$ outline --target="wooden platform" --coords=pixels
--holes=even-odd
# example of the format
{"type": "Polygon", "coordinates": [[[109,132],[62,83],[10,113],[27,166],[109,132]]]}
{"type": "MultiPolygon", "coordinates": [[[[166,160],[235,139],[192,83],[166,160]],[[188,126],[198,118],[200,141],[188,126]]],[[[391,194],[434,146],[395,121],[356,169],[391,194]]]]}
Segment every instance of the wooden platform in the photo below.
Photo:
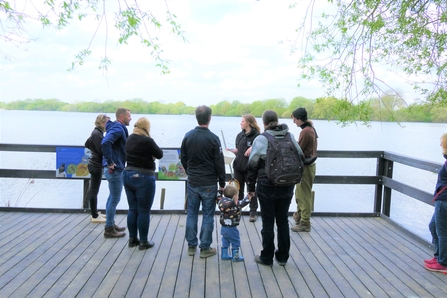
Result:
{"type": "MultiPolygon", "coordinates": [[[[246,262],[236,263],[221,260],[220,255],[200,260],[198,251],[194,257],[187,256],[187,247],[184,240],[186,215],[170,214],[158,214],[151,216],[150,237],[157,244],[154,248],[144,251],[127,247],[127,238],[107,239],[103,237],[104,224],[91,224],[87,214],[0,212],[0,297],[195,297],[403,297],[447,297],[447,275],[426,271],[422,265],[423,259],[432,258],[432,251],[425,245],[416,241],[382,218],[348,217],[312,217],[312,233],[291,233],[292,244],[289,261],[284,268],[275,263],[272,268],[259,265],[254,262],[254,255],[261,251],[261,219],[252,224],[245,215],[239,228],[242,240],[242,252],[246,262]]],[[[213,246],[220,248],[220,225],[216,216],[213,246]]],[[[117,222],[126,226],[126,215],[117,215],[117,222]]]]}

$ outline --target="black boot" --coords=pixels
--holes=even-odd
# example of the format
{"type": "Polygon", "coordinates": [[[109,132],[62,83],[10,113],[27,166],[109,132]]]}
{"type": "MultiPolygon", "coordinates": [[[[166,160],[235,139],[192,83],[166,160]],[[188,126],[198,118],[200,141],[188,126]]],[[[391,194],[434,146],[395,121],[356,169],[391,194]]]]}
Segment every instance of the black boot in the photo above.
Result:
{"type": "Polygon", "coordinates": [[[129,240],[128,247],[131,248],[139,245],[140,242],[138,238],[129,238],[129,240]]]}
{"type": "Polygon", "coordinates": [[[152,241],[140,241],[139,246],[139,250],[145,250],[154,246],[156,244],[152,241]]]}
{"type": "Polygon", "coordinates": [[[107,238],[120,238],[125,236],[125,233],[123,232],[119,232],[115,230],[113,226],[111,227],[105,227],[104,233],[104,237],[107,238]]]}

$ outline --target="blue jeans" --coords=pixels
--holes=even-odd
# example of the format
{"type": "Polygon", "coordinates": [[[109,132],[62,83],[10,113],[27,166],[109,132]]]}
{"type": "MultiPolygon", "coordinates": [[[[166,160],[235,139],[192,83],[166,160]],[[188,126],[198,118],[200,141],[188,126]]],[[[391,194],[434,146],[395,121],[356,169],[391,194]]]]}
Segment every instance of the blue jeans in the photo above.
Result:
{"type": "Polygon", "coordinates": [[[105,227],[111,227],[115,224],[114,219],[116,211],[116,208],[121,198],[122,189],[123,189],[122,173],[116,170],[112,173],[109,173],[108,167],[104,167],[104,175],[108,182],[109,190],[109,195],[106,204],[106,222],[105,227]]]}
{"type": "Polygon", "coordinates": [[[231,243],[232,249],[239,249],[240,245],[240,234],[238,229],[235,225],[234,227],[222,226],[221,228],[222,244],[222,248],[228,248],[231,243]]]}
{"type": "Polygon", "coordinates": [[[437,200],[435,203],[435,208],[433,216],[429,224],[429,229],[432,235],[435,251],[434,255],[437,259],[439,264],[443,266],[447,267],[447,201],[443,200],[437,200]]]}
{"type": "Polygon", "coordinates": [[[102,168],[100,167],[95,167],[89,164],[88,167],[91,176],[89,186],[89,188],[86,200],[90,202],[89,203],[91,211],[91,216],[95,218],[99,217],[98,216],[97,205],[97,196],[99,192],[101,183],[102,175],[102,168]]]}
{"type": "Polygon", "coordinates": [[[150,213],[154,198],[156,188],[155,177],[153,176],[147,175],[134,171],[123,170],[123,181],[129,207],[129,210],[127,218],[127,222],[130,238],[138,238],[138,234],[141,241],[148,241],[148,236],[150,220],[150,213]]]}
{"type": "Polygon", "coordinates": [[[217,182],[215,185],[203,186],[194,186],[187,183],[187,213],[185,237],[188,243],[188,246],[198,246],[198,240],[197,236],[198,228],[198,217],[200,205],[202,203],[202,222],[200,234],[200,243],[199,247],[202,249],[208,249],[212,242],[212,236],[214,225],[214,213],[216,209],[217,187],[217,182]]]}
{"type": "Polygon", "coordinates": [[[290,245],[290,240],[288,216],[289,209],[293,195],[294,185],[286,187],[278,187],[273,184],[267,179],[258,179],[257,184],[256,191],[260,206],[262,221],[262,228],[261,232],[262,238],[262,244],[263,248],[260,255],[260,258],[262,262],[269,265],[273,263],[274,254],[278,262],[287,262],[289,257],[290,245]],[[276,220],[277,232],[277,238],[278,248],[275,252],[274,236],[274,226],[276,220]]]}

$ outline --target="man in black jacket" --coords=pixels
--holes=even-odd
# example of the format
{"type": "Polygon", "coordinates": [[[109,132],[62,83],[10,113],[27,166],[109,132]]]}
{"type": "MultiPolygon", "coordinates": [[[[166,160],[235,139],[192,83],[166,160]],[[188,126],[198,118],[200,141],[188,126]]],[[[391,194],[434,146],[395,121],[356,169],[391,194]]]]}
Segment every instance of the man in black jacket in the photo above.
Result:
{"type": "Polygon", "coordinates": [[[188,253],[191,257],[195,254],[198,243],[197,233],[198,227],[198,216],[200,205],[202,203],[202,222],[200,236],[200,257],[204,258],[212,256],[216,254],[216,249],[211,247],[214,224],[214,214],[216,206],[217,190],[217,181],[222,192],[225,185],[225,166],[220,139],[213,133],[208,128],[211,118],[212,110],[207,106],[203,105],[196,108],[195,114],[198,123],[197,127],[185,134],[181,147],[181,162],[188,176],[187,181],[187,215],[185,237],[188,243],[188,253]]]}

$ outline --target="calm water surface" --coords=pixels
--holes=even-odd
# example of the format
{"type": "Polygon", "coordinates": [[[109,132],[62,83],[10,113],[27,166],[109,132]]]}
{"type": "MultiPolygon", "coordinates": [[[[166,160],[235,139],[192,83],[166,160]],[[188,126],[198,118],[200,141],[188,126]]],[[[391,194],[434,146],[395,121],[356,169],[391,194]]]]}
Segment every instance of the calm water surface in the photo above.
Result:
{"type": "MultiPolygon", "coordinates": [[[[440,163],[444,162],[439,144],[439,138],[446,130],[446,124],[406,123],[389,123],[371,122],[371,129],[361,125],[342,127],[335,122],[321,121],[313,121],[319,136],[319,150],[382,150],[391,151],[409,156],[440,163]]],[[[94,127],[95,113],[46,112],[34,111],[10,111],[0,110],[0,143],[68,145],[82,145],[94,127]]],[[[14,206],[66,208],[82,208],[82,181],[67,181],[15,179],[0,179],[0,204],[14,206]]],[[[315,194],[315,212],[372,212],[374,187],[361,185],[314,185],[315,194]]],[[[145,116],[151,121],[151,135],[160,147],[180,147],[184,134],[196,126],[196,118],[192,115],[145,115],[133,114],[129,129],[131,134],[135,121],[140,117],[145,116]]],[[[393,191],[392,213],[390,217],[425,238],[430,239],[427,226],[433,211],[432,207],[393,191]]],[[[370,159],[322,159],[317,160],[317,175],[375,175],[376,160],[370,159]]],[[[56,159],[55,154],[46,153],[39,154],[0,152],[0,167],[6,168],[55,170],[56,159]]],[[[394,178],[407,184],[415,186],[432,193],[436,182],[436,174],[427,173],[396,164],[394,178]]],[[[162,187],[166,189],[165,209],[183,209],[185,182],[166,182],[158,181],[153,209],[159,209],[159,201],[162,187]]],[[[222,130],[228,147],[234,147],[235,136],[240,132],[240,117],[223,117],[213,116],[209,129],[222,139],[222,130]]],[[[99,197],[98,207],[103,210],[108,194],[107,182],[103,181],[99,197]]],[[[279,121],[287,124],[297,139],[300,131],[289,118],[279,121]]],[[[125,191],[117,209],[128,209],[125,191]]],[[[290,211],[296,210],[296,205],[292,203],[290,211]]],[[[116,118],[111,114],[112,121],[116,118]]],[[[258,124],[262,123],[258,117],[258,124]]]]}

